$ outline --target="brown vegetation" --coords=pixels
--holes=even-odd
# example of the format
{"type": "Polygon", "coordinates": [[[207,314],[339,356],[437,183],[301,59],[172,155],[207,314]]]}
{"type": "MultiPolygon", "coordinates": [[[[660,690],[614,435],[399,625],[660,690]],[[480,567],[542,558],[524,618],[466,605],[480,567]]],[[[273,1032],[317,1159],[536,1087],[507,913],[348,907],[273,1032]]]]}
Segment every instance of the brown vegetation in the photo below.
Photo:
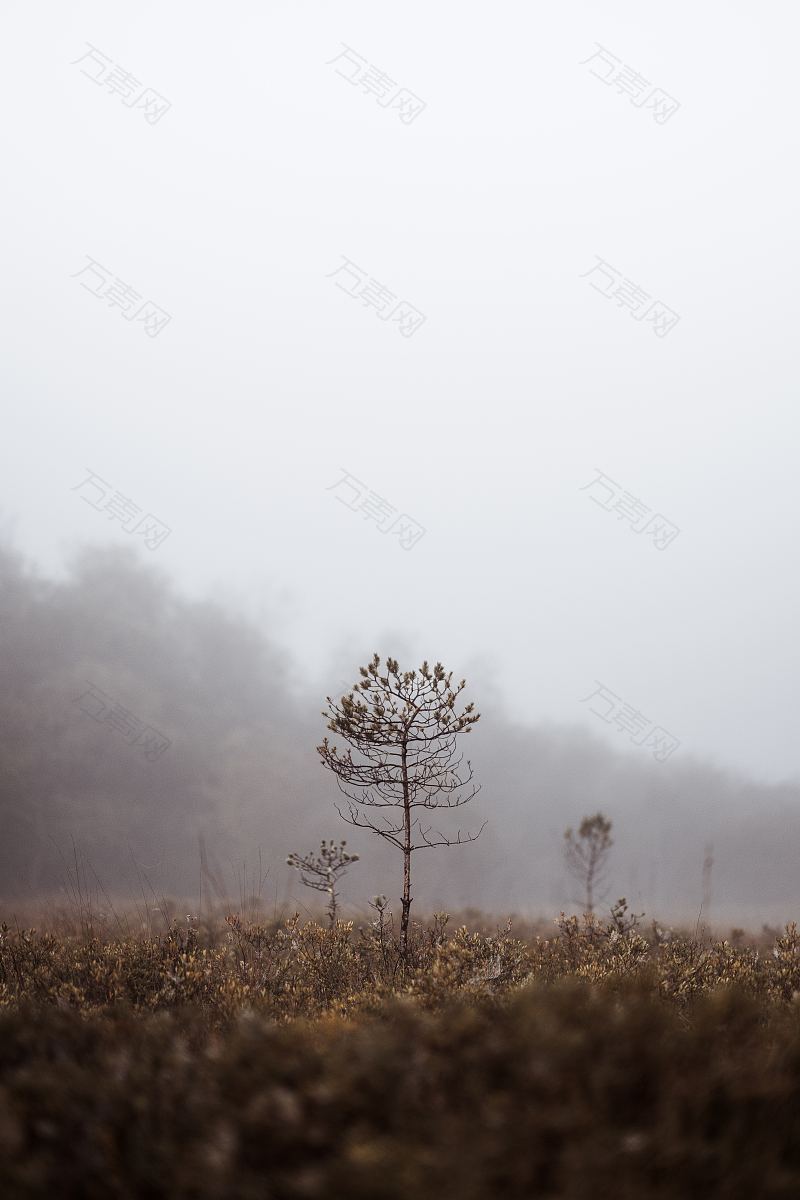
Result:
{"type": "Polygon", "coordinates": [[[3,930],[0,939],[0,1194],[12,1197],[331,1197],[357,1200],[616,1197],[790,1197],[800,1193],[800,936],[792,924],[767,948],[641,929],[620,903],[609,919],[562,917],[552,937],[516,937],[509,928],[490,933],[450,927],[444,915],[411,927],[408,959],[384,906],[369,924],[243,920],[172,923],[161,936],[98,934],[97,929],[3,930]]]}

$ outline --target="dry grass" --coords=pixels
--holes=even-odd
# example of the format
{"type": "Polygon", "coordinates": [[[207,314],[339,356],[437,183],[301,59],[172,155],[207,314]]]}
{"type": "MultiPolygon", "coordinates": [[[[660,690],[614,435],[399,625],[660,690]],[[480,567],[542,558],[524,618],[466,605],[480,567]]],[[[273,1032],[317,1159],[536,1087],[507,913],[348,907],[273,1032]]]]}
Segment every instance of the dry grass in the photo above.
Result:
{"type": "Polygon", "coordinates": [[[792,925],[769,948],[638,929],[623,908],[607,920],[563,918],[551,937],[452,927],[442,915],[414,927],[409,960],[404,963],[392,925],[243,920],[172,923],[161,935],[113,932],[98,921],[42,931],[3,928],[0,937],[0,1195],[14,1197],[280,1198],[482,1200],[489,1197],[627,1198],[717,1196],[755,1200],[800,1195],[800,936],[792,925]]]}

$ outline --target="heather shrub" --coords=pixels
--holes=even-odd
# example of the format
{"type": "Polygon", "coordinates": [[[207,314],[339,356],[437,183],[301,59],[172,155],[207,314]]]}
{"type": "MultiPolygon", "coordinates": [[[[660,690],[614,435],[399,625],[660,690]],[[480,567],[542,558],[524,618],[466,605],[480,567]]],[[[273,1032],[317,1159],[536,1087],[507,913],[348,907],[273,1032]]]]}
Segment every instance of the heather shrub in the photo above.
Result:
{"type": "Polygon", "coordinates": [[[394,996],[406,996],[426,1008],[438,1008],[454,997],[502,997],[529,983],[553,983],[566,978],[613,987],[636,981],[660,998],[687,1009],[701,996],[734,984],[770,1009],[792,1006],[800,993],[800,935],[793,923],[775,936],[772,948],[666,933],[655,925],[646,933],[625,906],[615,906],[609,921],[590,914],[560,917],[554,936],[514,937],[510,922],[503,929],[470,931],[465,924],[452,929],[445,913],[410,926],[407,952],[385,907],[377,907],[378,918],[368,923],[301,921],[297,913],[285,922],[258,922],[230,913],[223,923],[200,929],[190,918],[182,926],[173,921],[161,935],[111,937],[0,926],[0,1007],[49,1004],[89,1011],[124,1005],[140,1013],[194,1006],[214,1025],[226,1022],[241,1008],[252,1008],[280,1020],[370,1011],[394,996]]]}
{"type": "Polygon", "coordinates": [[[63,1006],[7,1008],[0,1016],[0,1195],[96,1200],[146,1196],[185,1200],[348,1196],[354,1200],[460,1200],[615,1197],[625,1200],[717,1195],[736,1200],[795,1196],[800,1188],[800,1024],[795,1007],[775,1011],[767,1023],[757,998],[729,985],[698,997],[690,1019],[638,978],[593,985],[575,977],[516,989],[504,998],[465,996],[432,1011],[408,996],[391,999],[372,1015],[277,1022],[245,1006],[224,1028],[212,1030],[200,1009],[188,1006],[142,1016],[119,1007],[84,1014],[63,1006]]]}

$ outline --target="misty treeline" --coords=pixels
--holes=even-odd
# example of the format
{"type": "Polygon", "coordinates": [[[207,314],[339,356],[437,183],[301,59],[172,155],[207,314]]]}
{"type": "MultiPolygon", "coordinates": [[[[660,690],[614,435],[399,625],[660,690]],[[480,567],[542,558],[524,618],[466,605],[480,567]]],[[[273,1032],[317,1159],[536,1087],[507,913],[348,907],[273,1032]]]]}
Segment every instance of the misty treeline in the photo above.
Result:
{"type": "MultiPolygon", "coordinates": [[[[160,894],[190,899],[199,895],[201,837],[214,870],[238,898],[245,868],[254,882],[261,862],[264,903],[300,897],[286,853],[347,832],[334,808],[336,789],[318,758],[324,698],[372,656],[372,644],[353,663],[320,663],[318,678],[304,678],[271,636],[218,604],[184,599],[163,574],[128,548],[83,551],[63,579],[45,580],[8,548],[0,550],[0,894],[17,898],[58,893],[77,854],[115,898],[139,895],[143,878],[160,894]],[[151,761],[111,724],[91,719],[76,700],[92,686],[172,741],[166,752],[151,761]]],[[[617,753],[580,729],[526,726],[524,713],[505,712],[481,696],[481,679],[472,674],[467,695],[479,703],[483,715],[469,752],[481,790],[471,808],[486,830],[477,842],[424,856],[416,872],[415,909],[474,906],[497,912],[574,909],[562,851],[564,829],[599,809],[614,822],[614,847],[609,866],[609,891],[652,915],[690,917],[698,913],[705,845],[714,845],[709,917],[741,920],[792,915],[800,848],[800,785],[757,785],[681,755],[660,766],[646,756],[617,753]]],[[[399,908],[396,866],[393,855],[365,832],[350,831],[349,847],[361,859],[343,887],[343,912],[365,909],[369,897],[385,891],[399,908]]],[[[425,648],[419,656],[435,659],[439,648],[425,648]]],[[[378,601],[374,626],[382,628],[378,601]]]]}

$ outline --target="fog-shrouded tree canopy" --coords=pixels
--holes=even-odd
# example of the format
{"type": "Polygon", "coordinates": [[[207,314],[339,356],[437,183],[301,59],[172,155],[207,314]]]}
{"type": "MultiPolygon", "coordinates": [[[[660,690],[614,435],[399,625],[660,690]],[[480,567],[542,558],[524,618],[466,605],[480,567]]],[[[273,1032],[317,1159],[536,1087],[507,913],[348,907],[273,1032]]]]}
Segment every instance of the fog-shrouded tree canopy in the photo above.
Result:
{"type": "MultiPolygon", "coordinates": [[[[319,678],[302,680],[269,635],[218,604],[182,599],[166,577],[132,553],[109,549],[84,552],[63,580],[43,580],[7,548],[0,553],[0,895],[54,894],[61,886],[74,843],[110,893],[124,898],[136,888],[139,870],[164,894],[191,898],[198,893],[200,837],[228,878],[260,849],[268,878],[267,895],[284,897],[292,874],[285,857],[294,849],[346,831],[335,810],[337,788],[318,764],[319,708],[332,687],[329,664],[320,664],[319,678]],[[129,733],[136,720],[171,741],[165,752],[149,759],[129,733]],[[82,697],[93,688],[116,706],[114,719],[93,720],[82,697]]],[[[608,895],[624,895],[650,915],[691,917],[700,906],[704,844],[715,846],[710,917],[741,922],[790,918],[800,846],[800,785],[765,785],[735,777],[682,754],[660,766],[645,756],[617,753],[577,729],[526,726],[524,716],[486,707],[479,680],[468,679],[483,716],[469,757],[483,788],[470,807],[478,825],[488,822],[482,838],[453,854],[421,856],[415,896],[420,912],[469,904],[498,912],[553,912],[571,904],[561,849],[564,828],[599,809],[613,821],[615,844],[608,895]]],[[[394,858],[365,830],[349,835],[360,864],[346,888],[345,903],[359,909],[394,876],[394,858]]],[[[353,685],[373,645],[350,667],[353,685]]]]}

